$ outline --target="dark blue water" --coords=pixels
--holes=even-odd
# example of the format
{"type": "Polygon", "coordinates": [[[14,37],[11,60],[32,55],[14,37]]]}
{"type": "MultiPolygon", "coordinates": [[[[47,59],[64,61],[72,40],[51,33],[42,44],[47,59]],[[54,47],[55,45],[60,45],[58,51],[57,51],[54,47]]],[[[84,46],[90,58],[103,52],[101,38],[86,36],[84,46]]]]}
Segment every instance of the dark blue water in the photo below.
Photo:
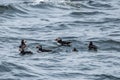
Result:
{"type": "Polygon", "coordinates": [[[118,0],[65,0],[60,1],[52,0],[47,1],[47,0],[8,0],[0,0],[0,80],[120,80],[120,54],[119,56],[120,48],[120,1],[118,0]],[[27,41],[28,49],[35,53],[31,55],[20,56],[18,48],[20,44],[21,39],[25,39],[27,41]],[[56,37],[61,37],[62,39],[72,41],[72,47],[59,46],[55,41],[56,37]],[[38,53],[37,54],[35,46],[40,43],[45,48],[52,49],[54,52],[38,53]],[[98,47],[98,52],[89,52],[87,48],[89,41],[93,41],[98,47]],[[72,50],[75,46],[80,52],[72,52],[72,50]]]}

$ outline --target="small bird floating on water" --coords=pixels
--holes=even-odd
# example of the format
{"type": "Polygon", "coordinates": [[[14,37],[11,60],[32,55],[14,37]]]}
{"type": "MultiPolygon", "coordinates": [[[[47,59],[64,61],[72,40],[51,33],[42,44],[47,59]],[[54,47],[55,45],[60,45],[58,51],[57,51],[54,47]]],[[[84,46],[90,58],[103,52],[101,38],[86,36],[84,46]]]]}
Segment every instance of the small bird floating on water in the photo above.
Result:
{"type": "Polygon", "coordinates": [[[26,48],[26,42],[23,38],[21,41],[21,43],[19,47],[20,48],[26,48]]]}
{"type": "Polygon", "coordinates": [[[54,40],[56,41],[63,46],[70,46],[71,42],[67,41],[63,41],[62,39],[58,37],[58,38],[54,40]]]}
{"type": "Polygon", "coordinates": [[[21,40],[21,45],[20,43],[19,50],[21,55],[29,54],[33,54],[33,52],[29,51],[25,51],[26,45],[25,43],[27,42],[25,40],[21,40]]]}
{"type": "Polygon", "coordinates": [[[41,45],[38,45],[35,47],[39,50],[36,52],[51,52],[53,50],[43,49],[41,45]]]}
{"type": "Polygon", "coordinates": [[[88,46],[88,50],[92,51],[90,50],[97,51],[97,46],[92,43],[94,42],[90,41],[88,46]]]}
{"type": "Polygon", "coordinates": [[[74,47],[72,51],[74,52],[78,52],[79,51],[75,48],[74,47]]]}

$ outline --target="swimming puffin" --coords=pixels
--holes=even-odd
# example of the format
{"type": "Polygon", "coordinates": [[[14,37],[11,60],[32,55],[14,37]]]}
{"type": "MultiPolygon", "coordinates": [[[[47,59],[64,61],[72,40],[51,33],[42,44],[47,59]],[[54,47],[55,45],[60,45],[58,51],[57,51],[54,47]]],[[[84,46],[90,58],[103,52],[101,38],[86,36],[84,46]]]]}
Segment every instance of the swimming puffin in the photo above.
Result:
{"type": "Polygon", "coordinates": [[[22,41],[21,39],[21,43],[19,47],[22,48],[26,48],[26,41],[23,39],[22,41]]]}
{"type": "Polygon", "coordinates": [[[35,47],[39,50],[36,52],[51,52],[53,50],[43,49],[41,45],[38,45],[35,47]]]}
{"type": "Polygon", "coordinates": [[[21,55],[29,54],[33,54],[33,52],[29,51],[25,51],[26,45],[25,43],[27,42],[23,39],[22,41],[21,39],[21,45],[20,43],[19,50],[21,55]]]}
{"type": "Polygon", "coordinates": [[[62,39],[58,37],[58,38],[54,40],[56,41],[63,46],[70,46],[71,42],[67,41],[62,41],[62,39]]]}
{"type": "Polygon", "coordinates": [[[72,51],[74,52],[78,52],[79,51],[75,48],[74,47],[72,51]]]}
{"type": "Polygon", "coordinates": [[[97,51],[97,46],[92,43],[94,42],[90,41],[88,47],[89,52],[90,50],[97,51]]]}

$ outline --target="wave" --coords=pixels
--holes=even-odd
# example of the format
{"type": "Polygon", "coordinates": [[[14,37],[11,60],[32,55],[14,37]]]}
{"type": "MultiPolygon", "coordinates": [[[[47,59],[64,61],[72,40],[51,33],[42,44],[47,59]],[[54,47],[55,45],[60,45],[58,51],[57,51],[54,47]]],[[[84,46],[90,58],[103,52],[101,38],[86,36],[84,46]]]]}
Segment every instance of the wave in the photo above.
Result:
{"type": "Polygon", "coordinates": [[[98,21],[99,20],[91,20],[81,21],[77,20],[72,22],[72,23],[76,23],[89,24],[99,24],[112,23],[119,23],[120,21],[120,19],[118,18],[102,18],[98,21]]]}
{"type": "Polygon", "coordinates": [[[77,72],[59,72],[61,73],[51,74],[51,76],[59,78],[70,78],[77,77],[81,75],[85,75],[84,74],[77,72]]]}
{"type": "Polygon", "coordinates": [[[75,9],[82,9],[80,8],[89,9],[95,9],[95,7],[90,6],[87,4],[82,3],[79,1],[75,2],[66,2],[66,6],[68,6],[75,9]]]}
{"type": "Polygon", "coordinates": [[[112,75],[102,74],[100,75],[95,75],[93,76],[98,77],[97,80],[120,80],[120,78],[112,75]]]}
{"type": "Polygon", "coordinates": [[[28,6],[31,6],[33,8],[46,9],[48,10],[53,9],[58,9],[69,10],[69,8],[66,4],[65,2],[53,2],[49,1],[51,2],[42,2],[35,4],[37,3],[33,3],[28,6]]]}
{"type": "Polygon", "coordinates": [[[113,6],[110,4],[108,4],[100,2],[90,0],[88,3],[88,5],[89,5],[96,8],[109,9],[113,9],[113,6]]]}
{"type": "Polygon", "coordinates": [[[0,5],[0,13],[14,13],[14,12],[26,14],[26,10],[22,7],[19,5],[10,4],[8,5],[0,5]]]}
{"type": "Polygon", "coordinates": [[[106,13],[95,11],[91,12],[73,12],[69,14],[74,15],[83,15],[81,16],[86,15],[91,15],[89,16],[93,15],[97,15],[104,14],[106,13]]]}

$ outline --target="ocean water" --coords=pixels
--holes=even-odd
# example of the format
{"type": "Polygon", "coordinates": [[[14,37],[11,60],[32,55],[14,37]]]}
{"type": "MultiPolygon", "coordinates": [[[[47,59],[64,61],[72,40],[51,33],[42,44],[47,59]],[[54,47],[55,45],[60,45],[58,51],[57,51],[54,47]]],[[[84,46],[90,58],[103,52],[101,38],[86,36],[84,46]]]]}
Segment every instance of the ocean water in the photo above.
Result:
{"type": "Polygon", "coordinates": [[[120,0],[0,0],[0,80],[120,80],[120,0]],[[27,55],[23,56],[19,55],[19,51],[18,48],[20,44],[21,39],[25,39],[27,41],[28,49],[34,53],[33,55],[27,55]],[[56,37],[60,37],[64,40],[73,42],[70,47],[65,46],[61,46],[55,42],[56,37]],[[51,52],[41,53],[37,53],[35,46],[40,43],[45,48],[54,50],[51,52]],[[98,46],[98,52],[89,52],[87,48],[89,41],[93,41],[96,46],[98,46]],[[78,52],[73,52],[72,50],[74,47],[78,49],[78,52]]]}

